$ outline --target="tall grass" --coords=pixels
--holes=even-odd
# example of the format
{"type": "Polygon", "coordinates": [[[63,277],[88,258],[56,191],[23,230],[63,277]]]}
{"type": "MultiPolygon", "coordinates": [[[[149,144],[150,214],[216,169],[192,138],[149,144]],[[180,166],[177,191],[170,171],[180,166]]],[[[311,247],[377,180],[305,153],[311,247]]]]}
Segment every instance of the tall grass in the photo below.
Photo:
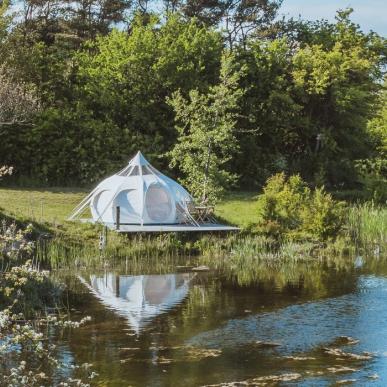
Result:
{"type": "Polygon", "coordinates": [[[100,249],[97,238],[87,241],[78,241],[70,240],[66,237],[56,236],[51,240],[44,240],[37,244],[36,254],[38,261],[53,268],[88,267],[96,267],[105,265],[114,266],[128,262],[132,265],[138,265],[140,261],[145,262],[152,263],[157,266],[159,261],[165,262],[172,259],[176,259],[184,256],[188,257],[192,252],[192,245],[179,238],[173,234],[149,235],[142,235],[140,234],[132,236],[121,235],[113,231],[108,233],[107,244],[103,249],[100,249]]]}
{"type": "Polygon", "coordinates": [[[366,203],[359,205],[351,206],[348,211],[347,232],[351,239],[360,247],[370,251],[376,251],[378,254],[386,252],[387,246],[387,208],[385,207],[378,206],[372,203],[366,203]]]}

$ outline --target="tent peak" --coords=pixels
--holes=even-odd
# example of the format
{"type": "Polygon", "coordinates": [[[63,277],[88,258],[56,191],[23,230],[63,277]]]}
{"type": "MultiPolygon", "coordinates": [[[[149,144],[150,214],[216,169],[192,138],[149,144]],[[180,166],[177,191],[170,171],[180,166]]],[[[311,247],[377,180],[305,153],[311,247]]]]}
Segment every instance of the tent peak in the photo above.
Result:
{"type": "Polygon", "coordinates": [[[136,155],[130,160],[129,165],[133,166],[148,165],[149,165],[149,163],[145,158],[141,152],[142,151],[138,151],[136,155]]]}

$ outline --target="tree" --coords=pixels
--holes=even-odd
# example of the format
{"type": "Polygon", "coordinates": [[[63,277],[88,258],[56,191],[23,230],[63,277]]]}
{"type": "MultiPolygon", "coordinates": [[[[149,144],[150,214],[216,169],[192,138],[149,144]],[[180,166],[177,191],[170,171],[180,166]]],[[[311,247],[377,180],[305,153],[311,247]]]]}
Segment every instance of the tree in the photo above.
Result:
{"type": "Polygon", "coordinates": [[[367,122],[375,113],[374,105],[381,85],[381,71],[385,58],[385,40],[373,33],[365,34],[349,19],[350,11],[338,12],[337,20],[335,24],[318,23],[310,27],[309,33],[304,33],[305,41],[301,41],[296,45],[288,39],[265,41],[249,39],[248,50],[237,50],[238,63],[245,65],[248,69],[240,84],[246,91],[241,107],[245,113],[238,126],[249,129],[238,136],[241,148],[241,157],[237,159],[236,171],[244,170],[243,183],[254,182],[259,186],[265,178],[276,172],[300,173],[304,179],[317,185],[325,184],[329,187],[354,187],[359,180],[355,167],[355,160],[368,157],[375,149],[367,129],[367,122]]]}
{"type": "Polygon", "coordinates": [[[375,105],[376,115],[368,123],[367,128],[374,146],[374,151],[369,158],[356,160],[356,168],[360,175],[364,190],[369,195],[367,196],[377,202],[386,203],[387,199],[387,82],[385,79],[383,89],[380,94],[380,97],[375,105]]]}
{"type": "Polygon", "coordinates": [[[216,27],[224,32],[229,48],[232,48],[240,43],[244,45],[250,36],[266,30],[270,27],[277,15],[278,10],[283,0],[164,0],[165,10],[169,13],[180,12],[189,18],[195,18],[205,25],[216,27]]]}
{"type": "Polygon", "coordinates": [[[244,128],[236,133],[241,152],[233,164],[235,173],[241,173],[240,184],[248,189],[262,186],[268,177],[275,173],[289,169],[288,155],[293,156],[298,149],[296,130],[299,120],[299,111],[303,107],[292,98],[292,81],[289,75],[292,69],[291,58],[291,50],[285,39],[270,41],[251,39],[248,42],[248,49],[236,50],[237,62],[239,66],[247,68],[239,82],[241,88],[245,91],[240,103],[243,115],[238,118],[237,128],[244,128]]]}
{"type": "Polygon", "coordinates": [[[231,49],[238,41],[245,49],[248,38],[255,35],[261,31],[267,29],[274,20],[280,7],[282,0],[241,0],[237,1],[229,0],[225,2],[223,18],[222,22],[224,23],[228,42],[231,49]]]}
{"type": "Polygon", "coordinates": [[[201,93],[197,90],[192,90],[187,100],[180,92],[176,92],[169,101],[176,114],[178,138],[173,148],[168,154],[170,158],[172,167],[178,167],[185,177],[180,180],[198,200],[214,202],[225,188],[229,188],[236,181],[236,175],[229,172],[227,162],[231,160],[238,147],[235,135],[236,114],[238,106],[238,101],[242,95],[242,91],[238,87],[239,73],[233,71],[231,57],[224,57],[223,59],[219,84],[211,87],[208,93],[201,93]]]}
{"type": "Polygon", "coordinates": [[[39,110],[39,103],[36,94],[31,86],[29,87],[24,84],[15,82],[11,77],[10,72],[6,70],[4,65],[0,67],[0,126],[7,125],[26,123],[29,118],[39,110]]]}
{"type": "Polygon", "coordinates": [[[294,160],[296,168],[303,169],[304,176],[318,184],[328,182],[332,185],[346,184],[347,186],[353,184],[357,179],[353,161],[371,154],[373,147],[367,129],[367,123],[374,113],[374,106],[380,86],[381,73],[385,52],[383,45],[383,39],[372,33],[366,35],[349,19],[352,9],[338,12],[332,35],[326,44],[307,44],[296,52],[292,60],[293,64],[292,75],[294,86],[293,98],[302,105],[301,114],[303,125],[298,131],[302,155],[294,160]]]}
{"type": "MultiPolygon", "coordinates": [[[[196,20],[185,21],[180,15],[176,15],[160,26],[158,18],[153,18],[150,23],[144,25],[139,18],[135,21],[130,35],[124,31],[114,30],[109,34],[90,41],[68,61],[64,59],[58,63],[50,57],[45,57],[49,79],[58,82],[41,88],[46,90],[55,86],[55,93],[47,93],[47,107],[36,119],[34,127],[18,140],[13,138],[7,147],[9,153],[15,153],[17,141],[25,142],[18,149],[35,150],[33,155],[24,155],[20,162],[30,158],[29,162],[21,166],[13,163],[18,170],[29,171],[35,178],[55,184],[88,184],[121,167],[140,148],[157,167],[166,168],[166,162],[159,157],[176,141],[176,134],[173,128],[173,110],[166,102],[166,98],[179,88],[185,96],[193,88],[205,91],[218,80],[222,44],[221,34],[199,24],[196,20]],[[55,71],[62,72],[56,76],[55,71]]],[[[4,159],[4,164],[13,161],[4,159]]],[[[4,149],[7,144],[0,144],[4,149]]]]}
{"type": "Polygon", "coordinates": [[[70,41],[76,45],[87,39],[94,38],[99,34],[107,34],[113,25],[124,22],[127,15],[126,14],[132,4],[132,0],[79,0],[71,1],[39,0],[22,0],[21,5],[23,22],[19,25],[23,32],[26,44],[32,40],[43,42],[48,45],[54,44],[58,40],[64,39],[70,41]]]}

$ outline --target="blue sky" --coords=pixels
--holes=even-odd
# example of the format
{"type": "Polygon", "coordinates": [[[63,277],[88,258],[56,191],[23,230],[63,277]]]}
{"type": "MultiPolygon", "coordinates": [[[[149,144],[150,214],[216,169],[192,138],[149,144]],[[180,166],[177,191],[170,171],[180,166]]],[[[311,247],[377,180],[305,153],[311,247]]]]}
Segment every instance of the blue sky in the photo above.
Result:
{"type": "Polygon", "coordinates": [[[284,0],[279,14],[296,17],[300,15],[303,19],[314,20],[323,18],[333,22],[336,10],[351,7],[355,10],[352,16],[352,20],[360,25],[363,31],[367,31],[372,30],[383,36],[387,36],[387,0],[284,0]]]}

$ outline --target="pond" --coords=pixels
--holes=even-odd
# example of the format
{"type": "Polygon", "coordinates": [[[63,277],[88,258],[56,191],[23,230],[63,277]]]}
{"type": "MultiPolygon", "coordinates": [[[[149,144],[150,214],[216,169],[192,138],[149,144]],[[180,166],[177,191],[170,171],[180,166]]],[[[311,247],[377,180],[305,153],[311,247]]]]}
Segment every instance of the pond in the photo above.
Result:
{"type": "Polygon", "coordinates": [[[93,319],[90,323],[61,337],[61,357],[69,362],[92,363],[94,371],[98,372],[98,386],[187,386],[228,385],[238,382],[254,385],[275,385],[324,386],[339,383],[380,386],[387,386],[387,263],[381,258],[367,259],[357,258],[339,263],[311,262],[291,264],[284,270],[262,269],[261,275],[248,283],[241,283],[237,276],[223,271],[196,272],[170,265],[161,272],[148,267],[142,274],[126,265],[102,270],[79,269],[73,272],[57,273],[68,285],[68,303],[72,312],[72,319],[88,314],[93,319]]]}

